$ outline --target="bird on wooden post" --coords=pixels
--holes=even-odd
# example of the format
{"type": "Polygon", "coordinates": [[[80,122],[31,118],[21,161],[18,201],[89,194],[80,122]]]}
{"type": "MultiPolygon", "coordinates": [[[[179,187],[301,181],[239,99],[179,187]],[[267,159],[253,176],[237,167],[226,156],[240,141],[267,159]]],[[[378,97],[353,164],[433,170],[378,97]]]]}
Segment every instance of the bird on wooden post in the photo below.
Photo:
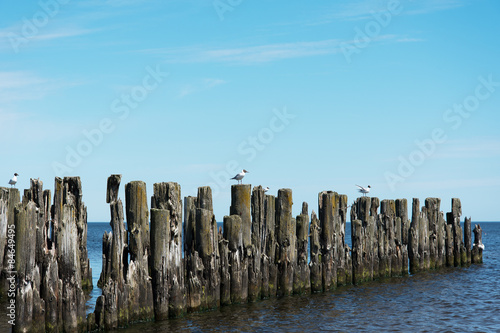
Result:
{"type": "Polygon", "coordinates": [[[238,181],[238,184],[240,184],[240,181],[242,185],[242,180],[246,173],[250,173],[247,170],[243,169],[242,172],[238,173],[237,175],[230,179],[234,179],[238,181]]]}
{"type": "Polygon", "coordinates": [[[15,173],[13,177],[9,180],[8,184],[12,185],[11,186],[11,187],[15,187],[15,185],[17,182],[17,176],[19,176],[19,174],[15,173]]]}

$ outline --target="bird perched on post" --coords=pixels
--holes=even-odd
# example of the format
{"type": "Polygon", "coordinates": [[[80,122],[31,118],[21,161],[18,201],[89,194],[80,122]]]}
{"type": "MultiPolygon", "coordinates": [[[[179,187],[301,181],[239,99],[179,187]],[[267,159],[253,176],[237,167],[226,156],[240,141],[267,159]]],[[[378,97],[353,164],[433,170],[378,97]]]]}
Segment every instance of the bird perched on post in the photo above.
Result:
{"type": "Polygon", "coordinates": [[[359,187],[359,192],[364,194],[365,197],[366,195],[366,194],[370,192],[371,187],[369,184],[366,188],[358,185],[355,186],[359,187]]]}
{"type": "Polygon", "coordinates": [[[247,170],[243,169],[242,172],[238,173],[237,175],[230,179],[234,179],[238,181],[238,183],[242,182],[242,180],[246,173],[250,173],[247,170]]]}
{"type": "Polygon", "coordinates": [[[267,187],[263,189],[265,194],[267,192],[269,191],[269,187],[267,187]]]}
{"type": "Polygon", "coordinates": [[[8,184],[10,184],[12,188],[13,186],[15,187],[16,182],[17,184],[17,176],[19,176],[16,172],[13,177],[9,180],[8,184]]]}

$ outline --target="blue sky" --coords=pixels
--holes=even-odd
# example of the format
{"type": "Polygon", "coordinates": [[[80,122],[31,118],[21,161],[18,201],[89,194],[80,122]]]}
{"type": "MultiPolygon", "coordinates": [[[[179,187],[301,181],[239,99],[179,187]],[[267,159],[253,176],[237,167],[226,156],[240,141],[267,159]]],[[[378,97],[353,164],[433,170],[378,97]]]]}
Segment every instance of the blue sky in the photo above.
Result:
{"type": "Polygon", "coordinates": [[[2,148],[0,172],[6,183],[15,171],[20,174],[18,188],[29,188],[29,178],[40,178],[52,190],[55,176],[81,176],[89,221],[110,221],[109,209],[105,201],[106,179],[111,174],[122,173],[122,200],[124,184],[135,179],[147,182],[149,196],[155,182],[172,181],[180,183],[183,196],[196,195],[197,186],[212,185],[216,218],[220,221],[229,213],[231,177],[243,168],[250,171],[243,182],[270,187],[274,195],[280,187],[294,190],[294,215],[300,212],[302,200],[317,211],[317,193],[325,189],[347,194],[351,203],[358,195],[354,184],[372,185],[372,195],[384,199],[411,198],[441,197],[443,211],[449,211],[452,197],[462,198],[463,215],[472,216],[473,221],[500,220],[496,190],[500,185],[500,58],[499,27],[500,2],[491,0],[353,1],[324,2],[219,0],[145,1],[120,0],[96,1],[44,0],[40,1],[4,1],[0,5],[0,144],[2,148]]]}

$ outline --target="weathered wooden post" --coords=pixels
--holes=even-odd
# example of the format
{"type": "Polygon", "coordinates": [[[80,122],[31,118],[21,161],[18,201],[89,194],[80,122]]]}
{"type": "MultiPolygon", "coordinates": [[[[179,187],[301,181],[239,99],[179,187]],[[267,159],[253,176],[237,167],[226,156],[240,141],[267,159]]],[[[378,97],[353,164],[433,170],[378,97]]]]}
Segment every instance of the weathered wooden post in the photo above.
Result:
{"type": "Polygon", "coordinates": [[[230,215],[236,215],[240,216],[242,225],[241,224],[243,247],[243,256],[240,258],[242,275],[241,280],[242,282],[241,289],[242,287],[241,302],[247,302],[248,298],[248,289],[249,283],[248,276],[249,258],[252,252],[251,224],[252,226],[251,217],[251,185],[247,184],[240,185],[231,185],[231,198],[230,215]]]}
{"type": "Polygon", "coordinates": [[[441,200],[438,198],[426,198],[425,203],[424,210],[428,219],[429,227],[429,265],[430,269],[434,269],[439,267],[439,255],[438,246],[439,240],[438,236],[440,204],[441,200]]]}
{"type": "Polygon", "coordinates": [[[326,291],[334,290],[337,286],[337,267],[336,263],[337,253],[337,243],[335,237],[335,223],[338,201],[338,193],[331,191],[324,191],[319,193],[318,198],[318,203],[320,227],[320,238],[322,269],[322,278],[323,290],[326,291]]]}
{"type": "Polygon", "coordinates": [[[202,271],[202,262],[196,247],[196,217],[197,197],[185,197],[184,231],[185,230],[184,248],[185,252],[185,264],[186,280],[185,284],[186,290],[186,301],[187,311],[190,312],[198,311],[201,306],[202,289],[199,277],[202,271]]]}
{"type": "MultiPolygon", "coordinates": [[[[38,222],[38,210],[35,202],[28,199],[24,196],[23,203],[18,203],[15,208],[15,269],[11,268],[10,271],[17,271],[15,305],[15,326],[13,326],[13,332],[45,332],[45,319],[44,315],[45,303],[40,296],[40,273],[36,261],[36,226],[38,222]]],[[[76,329],[76,320],[74,325],[76,329]]]]}
{"type": "MultiPolygon", "coordinates": [[[[385,273],[385,276],[402,276],[403,258],[401,249],[402,245],[402,223],[400,218],[396,216],[396,202],[393,200],[383,200],[381,205],[380,214],[381,219],[385,235],[384,239],[387,243],[383,247],[389,260],[389,274],[385,273]]],[[[379,244],[379,250],[381,247],[379,244]]]]}
{"type": "Polygon", "coordinates": [[[129,321],[150,320],[154,318],[154,312],[152,286],[148,272],[149,266],[148,262],[150,251],[149,214],[147,203],[146,184],[141,181],[133,181],[125,185],[126,205],[126,215],[129,238],[129,243],[128,247],[130,256],[130,261],[127,273],[127,281],[129,289],[129,321]]]}
{"type": "Polygon", "coordinates": [[[128,290],[125,279],[127,274],[128,266],[128,237],[124,222],[124,214],[122,201],[118,197],[118,193],[121,180],[121,175],[111,175],[107,181],[107,185],[106,202],[110,204],[110,213],[111,217],[110,224],[112,229],[111,233],[105,233],[103,237],[103,265],[100,278],[98,284],[102,289],[102,295],[98,297],[96,304],[95,315],[96,324],[99,328],[109,330],[128,325],[129,321],[128,290]]]}
{"type": "Polygon", "coordinates": [[[220,302],[221,306],[227,305],[231,304],[231,278],[230,271],[231,267],[229,261],[230,252],[229,247],[229,241],[223,236],[222,232],[222,228],[219,228],[218,239],[219,252],[220,260],[219,270],[220,280],[220,302]]]}
{"type": "Polygon", "coordinates": [[[372,280],[374,277],[378,277],[379,265],[377,231],[377,226],[375,222],[375,216],[379,203],[378,198],[360,197],[353,204],[351,208],[351,231],[353,248],[352,252],[353,280],[355,284],[359,284],[363,282],[372,280]],[[360,221],[354,223],[352,221],[360,221]]]}
{"type": "Polygon", "coordinates": [[[202,262],[203,271],[199,278],[202,289],[201,298],[201,309],[213,309],[220,306],[220,287],[219,264],[218,241],[218,234],[216,222],[212,206],[212,193],[210,187],[199,187],[198,191],[196,215],[196,244],[195,248],[197,251],[202,262]]]}
{"type": "Polygon", "coordinates": [[[151,208],[151,249],[150,268],[152,280],[153,303],[154,307],[155,320],[163,320],[169,318],[169,281],[168,259],[170,254],[168,250],[168,246],[170,242],[170,211],[166,209],[151,208]]]}
{"type": "Polygon", "coordinates": [[[56,228],[55,240],[57,257],[59,272],[59,277],[62,281],[62,330],[67,331],[83,330],[86,328],[85,305],[85,297],[83,291],[83,285],[87,284],[83,275],[90,272],[86,269],[82,270],[81,265],[85,262],[89,263],[86,257],[86,239],[86,225],[87,221],[86,208],[82,201],[82,195],[81,182],[79,177],[65,177],[64,179],[56,178],[55,184],[54,205],[55,218],[53,218],[56,228]]]}
{"type": "Polygon", "coordinates": [[[409,232],[410,224],[408,220],[408,216],[407,201],[406,199],[398,199],[395,201],[396,207],[396,216],[400,221],[395,223],[400,223],[401,227],[401,243],[402,265],[402,276],[408,275],[409,271],[408,245],[409,243],[409,232]]]}
{"type": "Polygon", "coordinates": [[[249,281],[249,285],[248,300],[251,302],[255,301],[261,298],[262,282],[262,273],[261,269],[262,259],[262,248],[261,244],[265,239],[264,229],[265,207],[264,203],[265,199],[265,192],[261,185],[253,188],[251,199],[251,213],[252,217],[251,234],[252,247],[251,248],[251,253],[249,257],[249,273],[248,277],[249,281]]]}
{"type": "MultiPolygon", "coordinates": [[[[162,282],[162,288],[168,288],[162,291],[164,297],[168,297],[168,317],[177,317],[183,315],[186,311],[186,291],[184,277],[185,275],[182,257],[183,250],[182,237],[182,214],[183,210],[182,205],[181,188],[179,184],[174,182],[154,183],[154,194],[151,198],[151,209],[168,210],[168,220],[164,220],[164,213],[156,213],[158,218],[162,218],[161,223],[168,225],[159,230],[167,234],[161,234],[151,233],[151,243],[155,237],[155,244],[160,244],[161,249],[166,250],[163,253],[164,261],[164,273],[161,273],[161,278],[166,280],[162,282]]],[[[167,317],[165,310],[162,310],[163,315],[160,317],[167,317]]],[[[165,303],[160,306],[165,307],[165,303]]],[[[190,233],[190,237],[194,236],[190,233]]]]}
{"type": "Polygon", "coordinates": [[[263,266],[262,297],[265,298],[273,297],[277,295],[277,278],[278,274],[277,267],[277,256],[276,251],[277,247],[276,234],[276,221],[275,217],[276,211],[276,198],[272,195],[265,195],[264,210],[264,217],[266,240],[263,246],[265,250],[265,256],[263,256],[263,266]],[[266,270],[269,273],[265,273],[266,270]]]}
{"type": "Polygon", "coordinates": [[[322,275],[321,252],[321,248],[320,235],[321,231],[319,219],[313,209],[311,214],[310,237],[310,258],[311,256],[310,264],[310,268],[311,292],[319,292],[323,291],[322,275]]]}
{"type": "Polygon", "coordinates": [[[293,294],[303,294],[310,293],[311,289],[310,278],[310,272],[308,262],[308,245],[309,227],[308,206],[305,201],[302,206],[302,213],[296,217],[296,242],[297,256],[296,270],[294,276],[293,294]]]}
{"type": "Polygon", "coordinates": [[[462,229],[460,225],[460,217],[462,212],[461,209],[461,204],[460,200],[456,198],[452,198],[452,211],[447,214],[447,223],[452,225],[453,239],[453,248],[454,266],[462,266],[462,250],[464,253],[464,265],[466,261],[465,249],[463,249],[462,238],[462,229]]]}
{"type": "Polygon", "coordinates": [[[436,267],[439,268],[446,266],[446,222],[444,218],[444,215],[442,211],[439,211],[438,220],[437,230],[438,248],[438,259],[436,267]]]}
{"type": "Polygon", "coordinates": [[[336,217],[334,221],[335,225],[335,234],[337,253],[336,263],[337,277],[337,285],[339,286],[353,283],[350,270],[353,268],[349,266],[350,261],[351,263],[350,257],[349,248],[345,241],[345,232],[347,220],[347,195],[338,195],[338,201],[337,208],[336,217]]]}
{"type": "Polygon", "coordinates": [[[466,255],[466,264],[467,266],[471,264],[472,262],[471,252],[472,240],[471,220],[470,216],[469,218],[465,217],[464,226],[464,243],[466,255]]]}
{"type": "Polygon", "coordinates": [[[427,229],[426,225],[427,221],[425,214],[420,212],[420,203],[418,198],[413,198],[412,209],[412,219],[410,227],[409,240],[410,247],[409,250],[410,272],[414,274],[425,269],[424,261],[425,243],[427,233],[427,229]]]}
{"type": "Polygon", "coordinates": [[[14,222],[14,209],[16,205],[20,200],[20,194],[18,188],[10,188],[0,187],[0,291],[2,294],[9,289],[9,281],[7,280],[11,275],[10,271],[13,271],[9,267],[12,262],[12,258],[8,256],[9,252],[7,248],[8,244],[8,229],[15,229],[14,222]]]}
{"type": "Polygon", "coordinates": [[[246,293],[244,292],[242,276],[243,276],[241,261],[243,254],[242,221],[240,215],[233,215],[229,216],[225,216],[223,221],[224,225],[223,227],[224,239],[228,240],[229,258],[230,292],[230,303],[236,304],[246,302],[246,293]]]}
{"type": "Polygon", "coordinates": [[[483,263],[483,254],[484,246],[482,242],[482,230],[479,224],[476,224],[474,230],[473,228],[474,238],[474,242],[471,254],[472,263],[478,264],[483,263]]]}
{"type": "Polygon", "coordinates": [[[278,279],[277,296],[287,296],[292,294],[293,290],[293,279],[295,270],[296,256],[296,228],[292,214],[292,207],[293,203],[292,198],[292,189],[279,189],[278,194],[276,208],[276,223],[278,250],[277,256],[278,260],[278,279]]]}

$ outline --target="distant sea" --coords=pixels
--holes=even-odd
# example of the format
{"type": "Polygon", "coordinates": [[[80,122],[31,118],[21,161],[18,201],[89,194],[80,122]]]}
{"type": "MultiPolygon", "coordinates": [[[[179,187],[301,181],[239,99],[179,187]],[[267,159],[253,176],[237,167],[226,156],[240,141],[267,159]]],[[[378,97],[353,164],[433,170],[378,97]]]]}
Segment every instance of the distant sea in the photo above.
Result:
{"type": "MultiPolygon", "coordinates": [[[[376,281],[357,286],[342,287],[333,292],[265,300],[250,304],[226,306],[216,310],[188,315],[183,318],[160,322],[138,323],[118,331],[126,333],[137,333],[178,331],[195,332],[369,332],[500,332],[500,222],[473,222],[473,226],[477,223],[481,224],[485,249],[483,253],[483,264],[462,268],[449,268],[439,271],[426,272],[402,278],[392,278],[381,281],[376,281]]],[[[102,264],[102,238],[104,231],[111,231],[110,223],[88,223],[88,252],[93,275],[94,288],[87,304],[87,312],[92,312],[95,306],[95,302],[101,291],[97,286],[102,264]]],[[[1,300],[3,318],[0,322],[0,331],[4,333],[7,322],[5,300],[1,300]]],[[[347,223],[346,240],[350,244],[350,224],[347,223]]]]}

